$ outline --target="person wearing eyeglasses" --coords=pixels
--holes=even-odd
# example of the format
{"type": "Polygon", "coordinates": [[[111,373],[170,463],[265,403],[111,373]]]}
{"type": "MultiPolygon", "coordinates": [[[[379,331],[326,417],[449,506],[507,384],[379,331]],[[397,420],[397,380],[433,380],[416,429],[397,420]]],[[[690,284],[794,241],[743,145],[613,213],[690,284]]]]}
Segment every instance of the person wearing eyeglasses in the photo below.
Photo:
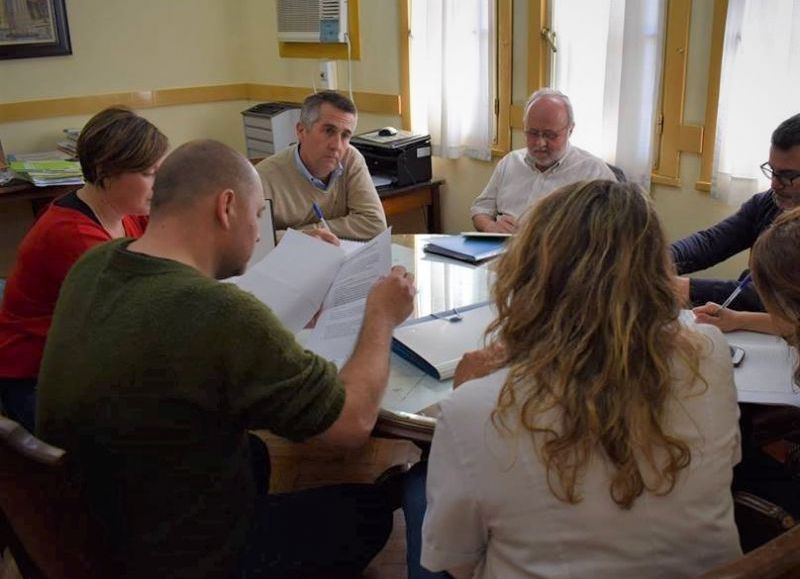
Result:
{"type": "MultiPolygon", "coordinates": [[[[724,331],[747,330],[783,335],[787,328],[767,314],[761,300],[752,284],[744,288],[728,308],[722,309],[718,306],[729,296],[738,285],[738,281],[690,278],[683,275],[711,267],[740,252],[751,248],[762,233],[784,212],[800,206],[800,114],[796,114],[781,123],[772,133],[769,160],[759,167],[772,184],[769,190],[756,194],[743,204],[736,213],[710,228],[695,233],[672,244],[671,249],[678,275],[675,281],[675,290],[684,303],[692,303],[698,322],[714,324],[724,331]]],[[[739,279],[743,279],[749,273],[744,270],[739,279]]]]}
{"type": "Polygon", "coordinates": [[[572,106],[568,97],[560,91],[545,87],[533,93],[526,102],[523,120],[527,146],[509,153],[498,163],[490,180],[483,192],[476,198],[471,208],[471,214],[474,227],[479,231],[502,233],[512,233],[516,231],[518,219],[534,201],[563,186],[582,180],[603,179],[615,180],[615,175],[604,161],[588,152],[570,144],[569,140],[575,125],[572,106]]]}

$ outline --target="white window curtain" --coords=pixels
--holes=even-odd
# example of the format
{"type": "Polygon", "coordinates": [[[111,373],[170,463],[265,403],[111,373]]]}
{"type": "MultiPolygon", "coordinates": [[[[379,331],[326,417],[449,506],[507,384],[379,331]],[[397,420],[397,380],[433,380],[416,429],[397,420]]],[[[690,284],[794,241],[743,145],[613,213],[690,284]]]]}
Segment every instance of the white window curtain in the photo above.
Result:
{"type": "Polygon", "coordinates": [[[435,155],[453,159],[465,156],[487,160],[491,158],[493,123],[493,48],[494,42],[493,3],[486,0],[412,0],[411,9],[410,75],[412,128],[413,132],[431,135],[435,155]]]}
{"type": "Polygon", "coordinates": [[[649,188],[655,145],[654,131],[663,58],[665,0],[554,0],[552,26],[556,33],[557,50],[554,61],[553,86],[569,96],[573,104],[576,126],[570,142],[623,169],[628,179],[649,188]]]}
{"type": "Polygon", "coordinates": [[[760,173],[759,166],[768,159],[771,132],[784,120],[800,111],[800,0],[729,0],[722,63],[715,155],[715,169],[712,184],[712,195],[732,205],[739,205],[755,193],[769,188],[769,181],[760,173]]]}

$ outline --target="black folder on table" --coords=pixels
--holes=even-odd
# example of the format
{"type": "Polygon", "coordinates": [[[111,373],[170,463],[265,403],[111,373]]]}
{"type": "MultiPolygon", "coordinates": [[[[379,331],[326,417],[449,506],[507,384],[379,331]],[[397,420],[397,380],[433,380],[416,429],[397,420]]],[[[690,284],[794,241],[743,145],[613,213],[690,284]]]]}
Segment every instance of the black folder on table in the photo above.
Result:
{"type": "Polygon", "coordinates": [[[432,240],[423,247],[424,251],[464,261],[475,264],[497,256],[505,250],[508,237],[469,237],[462,235],[453,235],[432,240]]]}

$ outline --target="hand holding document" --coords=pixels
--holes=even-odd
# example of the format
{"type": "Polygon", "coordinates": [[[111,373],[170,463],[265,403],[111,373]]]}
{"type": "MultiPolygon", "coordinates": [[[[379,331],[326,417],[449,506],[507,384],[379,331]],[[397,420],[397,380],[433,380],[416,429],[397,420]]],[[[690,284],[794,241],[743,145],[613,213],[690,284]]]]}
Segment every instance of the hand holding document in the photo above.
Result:
{"type": "Polygon", "coordinates": [[[331,284],[322,304],[322,312],[306,345],[309,349],[334,362],[341,368],[352,352],[362,324],[368,294],[374,283],[381,277],[389,273],[391,266],[391,239],[389,229],[372,240],[360,246],[347,246],[350,250],[331,284]]]}
{"type": "Polygon", "coordinates": [[[307,344],[308,348],[338,363],[346,360],[352,350],[360,328],[367,296],[372,285],[379,277],[388,273],[391,266],[391,232],[388,230],[367,243],[338,247],[293,230],[287,230],[280,244],[243,275],[231,281],[269,306],[280,320],[293,332],[298,332],[323,308],[307,344]]]}
{"type": "Polygon", "coordinates": [[[331,283],[346,257],[345,253],[339,248],[293,230],[287,230],[281,242],[259,262],[248,269],[245,274],[231,281],[269,306],[286,327],[296,333],[308,323],[319,309],[331,283]]]}

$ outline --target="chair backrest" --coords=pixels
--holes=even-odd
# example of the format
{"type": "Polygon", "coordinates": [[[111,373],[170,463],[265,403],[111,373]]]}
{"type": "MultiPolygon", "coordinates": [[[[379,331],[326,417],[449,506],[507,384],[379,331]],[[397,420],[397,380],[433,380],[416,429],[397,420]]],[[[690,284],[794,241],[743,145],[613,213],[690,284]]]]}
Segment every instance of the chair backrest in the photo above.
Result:
{"type": "Polygon", "coordinates": [[[619,183],[624,183],[628,181],[623,170],[616,166],[609,163],[606,163],[608,167],[612,172],[615,175],[616,179],[619,183]]]}
{"type": "Polygon", "coordinates": [[[102,535],[92,523],[78,490],[69,480],[67,456],[65,451],[42,442],[14,421],[0,416],[0,528],[0,538],[7,542],[22,574],[28,579],[88,579],[107,576],[110,569],[102,543],[102,535]]]}
{"type": "Polygon", "coordinates": [[[788,579],[800,577],[800,524],[767,543],[735,560],[717,567],[702,575],[697,579],[788,579]]]}

